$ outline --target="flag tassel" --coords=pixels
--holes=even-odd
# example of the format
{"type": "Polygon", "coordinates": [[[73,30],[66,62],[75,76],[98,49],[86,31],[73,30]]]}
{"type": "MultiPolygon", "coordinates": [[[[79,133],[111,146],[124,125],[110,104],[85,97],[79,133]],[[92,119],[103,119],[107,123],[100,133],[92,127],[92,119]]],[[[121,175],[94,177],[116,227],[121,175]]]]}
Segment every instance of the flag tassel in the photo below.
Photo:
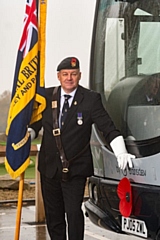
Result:
{"type": "Polygon", "coordinates": [[[18,199],[17,213],[16,218],[16,223],[15,236],[14,240],[19,240],[20,231],[21,217],[22,208],[23,194],[24,180],[24,176],[25,172],[23,172],[20,176],[19,184],[18,199]]]}

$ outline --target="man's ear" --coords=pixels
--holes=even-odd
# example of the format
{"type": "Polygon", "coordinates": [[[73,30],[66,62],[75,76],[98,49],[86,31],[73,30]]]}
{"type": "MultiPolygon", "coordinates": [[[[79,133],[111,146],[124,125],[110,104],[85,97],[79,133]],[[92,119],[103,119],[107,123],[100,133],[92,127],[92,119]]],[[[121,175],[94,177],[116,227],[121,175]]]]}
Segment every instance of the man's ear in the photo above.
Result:
{"type": "Polygon", "coordinates": [[[59,81],[60,79],[60,75],[59,77],[60,73],[58,72],[57,71],[57,77],[59,81]]]}
{"type": "Polygon", "coordinates": [[[79,76],[79,81],[81,79],[82,73],[80,71],[79,76]]]}

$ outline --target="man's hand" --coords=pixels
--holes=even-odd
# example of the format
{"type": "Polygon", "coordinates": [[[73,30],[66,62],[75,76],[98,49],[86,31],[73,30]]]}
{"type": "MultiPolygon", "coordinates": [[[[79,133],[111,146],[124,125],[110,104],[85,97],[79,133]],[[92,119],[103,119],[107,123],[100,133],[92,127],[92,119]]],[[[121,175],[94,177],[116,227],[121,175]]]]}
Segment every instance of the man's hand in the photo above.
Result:
{"type": "Polygon", "coordinates": [[[36,135],[34,130],[32,128],[28,128],[28,132],[30,133],[31,141],[34,140],[36,135]]]}
{"type": "Polygon", "coordinates": [[[118,165],[120,169],[125,170],[126,166],[127,168],[127,163],[130,169],[131,167],[132,169],[133,165],[132,160],[130,160],[135,158],[135,157],[134,155],[127,153],[122,153],[118,155],[117,158],[118,165]]]}
{"type": "Polygon", "coordinates": [[[119,136],[112,140],[112,142],[110,144],[114,153],[117,158],[119,169],[120,167],[123,171],[127,166],[128,163],[129,168],[132,168],[133,167],[132,160],[130,160],[135,158],[135,156],[133,155],[128,153],[126,149],[124,140],[122,136],[119,136]]]}

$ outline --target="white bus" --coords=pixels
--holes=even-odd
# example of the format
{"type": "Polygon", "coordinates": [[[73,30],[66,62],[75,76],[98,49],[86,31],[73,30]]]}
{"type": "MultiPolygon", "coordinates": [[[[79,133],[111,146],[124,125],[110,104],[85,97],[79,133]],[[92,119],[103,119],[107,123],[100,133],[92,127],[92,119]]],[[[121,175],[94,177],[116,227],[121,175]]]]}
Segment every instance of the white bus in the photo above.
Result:
{"type": "Polygon", "coordinates": [[[94,23],[91,53],[90,68],[90,88],[101,93],[104,105],[111,116],[116,126],[121,132],[125,140],[126,146],[129,152],[137,156],[133,161],[134,167],[123,171],[118,168],[117,161],[112,151],[105,141],[101,133],[93,126],[91,145],[94,163],[94,175],[89,180],[89,200],[85,203],[86,215],[90,218],[93,223],[110,230],[119,233],[134,234],[144,238],[160,240],[160,0],[97,0],[94,23]],[[120,199],[117,191],[120,181],[125,178],[128,179],[131,186],[131,199],[127,200],[127,191],[125,202],[129,204],[131,211],[129,215],[124,216],[120,210],[120,199]]]}

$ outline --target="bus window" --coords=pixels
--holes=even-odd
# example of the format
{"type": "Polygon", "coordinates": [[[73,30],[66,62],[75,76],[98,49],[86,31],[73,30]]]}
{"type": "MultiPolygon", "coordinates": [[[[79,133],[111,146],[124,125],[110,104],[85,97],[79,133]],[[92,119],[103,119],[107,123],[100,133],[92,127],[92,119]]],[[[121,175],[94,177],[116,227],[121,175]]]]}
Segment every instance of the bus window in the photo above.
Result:
{"type": "Polygon", "coordinates": [[[157,63],[160,62],[160,51],[159,46],[158,39],[160,39],[160,22],[141,22],[140,25],[140,33],[138,51],[138,59],[142,59],[141,63],[142,64],[138,65],[138,74],[148,74],[160,72],[160,64],[157,63]]]}
{"type": "Polygon", "coordinates": [[[123,36],[124,34],[124,19],[120,18],[107,18],[106,25],[105,47],[104,64],[104,86],[105,96],[107,97],[109,94],[111,90],[116,84],[118,81],[118,79],[122,79],[125,75],[125,52],[123,36]]]}
{"type": "Polygon", "coordinates": [[[145,83],[150,76],[155,75],[159,75],[160,71],[160,46],[159,42],[160,36],[160,17],[159,10],[160,0],[155,1],[151,0],[140,0],[134,1],[128,0],[124,1],[104,0],[99,0],[99,7],[96,13],[96,18],[93,35],[91,58],[90,79],[90,88],[100,92],[101,93],[104,105],[108,111],[116,125],[120,130],[124,137],[126,138],[131,134],[135,140],[139,141],[154,138],[160,136],[159,124],[160,116],[159,111],[160,109],[159,104],[160,100],[159,95],[160,91],[157,92],[157,103],[150,105],[140,105],[140,103],[134,103],[133,100],[141,101],[139,95],[145,95],[145,83]],[[140,85],[142,88],[140,93],[139,91],[140,85]]]}
{"type": "Polygon", "coordinates": [[[127,118],[128,130],[129,128],[128,134],[133,136],[137,140],[143,140],[153,138],[159,136],[160,136],[160,126],[159,124],[160,118],[160,76],[159,74],[155,74],[145,78],[137,84],[130,95],[128,102],[127,118]],[[136,122],[137,124],[134,123],[136,122]]]}

